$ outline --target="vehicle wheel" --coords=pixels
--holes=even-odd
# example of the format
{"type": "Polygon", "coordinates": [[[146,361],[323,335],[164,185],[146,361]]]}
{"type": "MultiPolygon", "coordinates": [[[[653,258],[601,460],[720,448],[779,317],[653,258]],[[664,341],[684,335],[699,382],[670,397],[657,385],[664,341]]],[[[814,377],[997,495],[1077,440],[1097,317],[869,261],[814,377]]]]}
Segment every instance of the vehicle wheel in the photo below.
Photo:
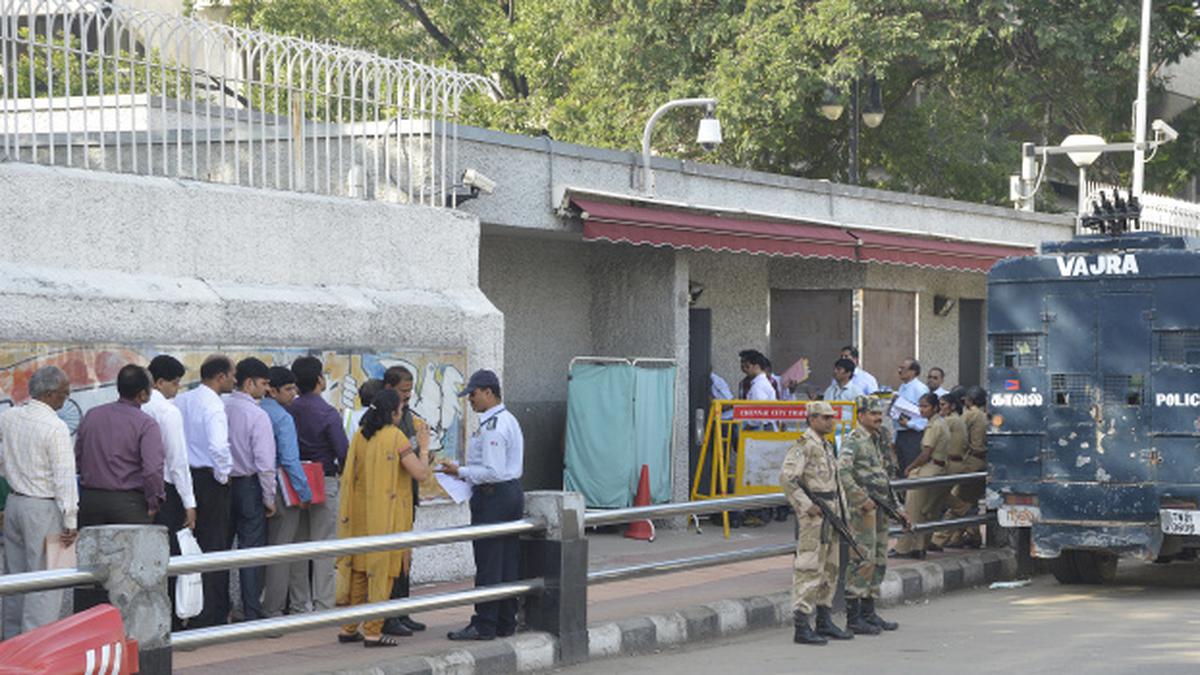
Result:
{"type": "Polygon", "coordinates": [[[1050,571],[1059,583],[1064,584],[1076,584],[1081,583],[1081,578],[1075,563],[1075,551],[1064,551],[1060,553],[1059,557],[1049,560],[1050,571]]]}
{"type": "Polygon", "coordinates": [[[1088,551],[1074,551],[1075,566],[1078,571],[1081,582],[1087,584],[1097,584],[1110,583],[1115,579],[1118,560],[1116,554],[1088,551]]]}

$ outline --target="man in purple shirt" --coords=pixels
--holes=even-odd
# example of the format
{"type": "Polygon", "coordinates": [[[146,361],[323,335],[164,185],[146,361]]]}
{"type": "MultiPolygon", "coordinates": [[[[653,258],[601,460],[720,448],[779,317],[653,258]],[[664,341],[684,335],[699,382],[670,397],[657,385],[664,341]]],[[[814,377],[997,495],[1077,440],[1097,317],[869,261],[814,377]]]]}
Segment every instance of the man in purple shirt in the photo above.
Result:
{"type": "MultiPolygon", "coordinates": [[[[229,446],[232,460],[231,479],[231,525],[227,547],[232,548],[235,534],[239,549],[264,546],[267,540],[267,518],[275,515],[276,450],[272,425],[269,416],[259,405],[268,385],[269,367],[259,359],[252,357],[238,361],[235,370],[235,390],[224,399],[228,425],[229,446]]],[[[239,574],[244,618],[250,620],[264,618],[261,596],[263,586],[264,566],[240,568],[239,574]]]]}
{"type": "MultiPolygon", "coordinates": [[[[164,499],[164,470],[165,452],[159,425],[139,407],[150,399],[151,381],[145,368],[130,364],[120,370],[117,377],[119,400],[90,409],[78,427],[75,448],[76,462],[81,484],[79,518],[79,527],[113,524],[150,524],[164,499]]],[[[75,596],[75,610],[81,611],[106,601],[108,597],[102,588],[77,589],[75,596]]]]}
{"type": "MultiPolygon", "coordinates": [[[[337,534],[339,482],[338,477],[346,457],[348,442],[339,413],[320,396],[326,387],[321,360],[307,355],[294,360],[292,368],[300,394],[292,403],[289,410],[295,420],[301,460],[322,462],[325,473],[325,502],[312,504],[309,509],[300,512],[299,532],[308,532],[310,542],[335,539],[337,534]]],[[[289,584],[290,603],[294,607],[305,607],[311,599],[314,610],[329,610],[335,607],[335,591],[334,558],[314,559],[311,590],[306,580],[289,584]]]]}

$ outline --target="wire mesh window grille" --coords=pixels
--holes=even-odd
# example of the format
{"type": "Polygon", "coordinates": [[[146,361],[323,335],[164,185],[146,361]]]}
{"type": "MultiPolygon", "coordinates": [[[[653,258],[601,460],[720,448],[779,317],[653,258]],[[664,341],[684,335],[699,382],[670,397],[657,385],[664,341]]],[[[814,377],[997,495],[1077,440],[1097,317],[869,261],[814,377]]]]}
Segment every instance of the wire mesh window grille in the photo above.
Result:
{"type": "Polygon", "coordinates": [[[337,46],[94,0],[0,0],[0,151],[10,160],[201,180],[254,187],[442,206],[458,178],[456,121],[463,96],[491,91],[487,78],[337,46]]]}
{"type": "Polygon", "coordinates": [[[1053,373],[1051,377],[1051,391],[1053,404],[1059,406],[1084,407],[1093,403],[1089,394],[1090,377],[1086,373],[1053,373]]]}
{"type": "Polygon", "coordinates": [[[1143,400],[1144,386],[1144,375],[1127,375],[1105,374],[1103,378],[1103,400],[1106,405],[1140,406],[1143,400]]]}
{"type": "Polygon", "coordinates": [[[1200,365],[1200,330],[1178,330],[1174,331],[1157,331],[1155,335],[1156,346],[1155,351],[1157,360],[1160,364],[1173,365],[1200,365]]]}
{"type": "Polygon", "coordinates": [[[1001,367],[1012,368],[1041,366],[1043,362],[1044,344],[1045,335],[1037,333],[1023,333],[1019,334],[997,334],[991,336],[992,367],[1001,367]]]}

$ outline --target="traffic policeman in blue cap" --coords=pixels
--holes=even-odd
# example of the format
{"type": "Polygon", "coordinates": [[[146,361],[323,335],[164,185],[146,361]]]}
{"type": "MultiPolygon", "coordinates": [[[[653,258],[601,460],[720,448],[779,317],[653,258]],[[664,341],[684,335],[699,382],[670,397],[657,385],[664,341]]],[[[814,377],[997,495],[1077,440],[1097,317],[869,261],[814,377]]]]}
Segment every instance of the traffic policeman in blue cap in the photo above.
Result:
{"type": "MultiPolygon", "coordinates": [[[[473,490],[470,501],[471,521],[473,525],[514,521],[524,517],[524,496],[520,481],[523,468],[523,435],[517,420],[502,404],[500,382],[495,373],[489,370],[479,370],[472,374],[459,396],[467,396],[472,409],[479,415],[479,425],[468,441],[466,464],[461,467],[451,461],[441,462],[441,470],[471,483],[473,490]]],[[[519,539],[515,536],[473,540],[476,588],[517,581],[519,577],[519,539]]],[[[475,604],[475,613],[467,627],[448,633],[450,640],[486,640],[512,635],[516,629],[517,599],[511,598],[475,604]]]]}

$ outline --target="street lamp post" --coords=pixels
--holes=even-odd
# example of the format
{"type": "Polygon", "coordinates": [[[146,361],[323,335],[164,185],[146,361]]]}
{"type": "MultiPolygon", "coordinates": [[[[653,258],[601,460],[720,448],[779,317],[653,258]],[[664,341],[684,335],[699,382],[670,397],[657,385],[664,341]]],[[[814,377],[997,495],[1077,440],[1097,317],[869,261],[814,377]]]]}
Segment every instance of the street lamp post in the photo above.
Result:
{"type": "MultiPolygon", "coordinates": [[[[851,80],[849,157],[848,178],[851,185],[859,185],[859,172],[858,149],[860,133],[860,91],[862,83],[859,78],[851,80]]],[[[867,99],[861,111],[861,122],[870,128],[878,127],[882,122],[884,115],[880,85],[874,76],[869,76],[867,82],[867,99]]],[[[836,91],[831,87],[827,89],[820,107],[821,114],[832,122],[841,116],[843,109],[836,91]]]]}
{"type": "Polygon", "coordinates": [[[706,150],[712,150],[723,141],[719,121],[715,116],[715,108],[718,101],[714,98],[674,99],[662,105],[651,115],[645,126],[642,139],[642,190],[647,195],[652,197],[655,193],[654,177],[651,167],[651,155],[650,144],[653,128],[661,116],[671,109],[682,107],[704,107],[706,111],[705,116],[701,121],[698,129],[697,142],[706,150]]]}

